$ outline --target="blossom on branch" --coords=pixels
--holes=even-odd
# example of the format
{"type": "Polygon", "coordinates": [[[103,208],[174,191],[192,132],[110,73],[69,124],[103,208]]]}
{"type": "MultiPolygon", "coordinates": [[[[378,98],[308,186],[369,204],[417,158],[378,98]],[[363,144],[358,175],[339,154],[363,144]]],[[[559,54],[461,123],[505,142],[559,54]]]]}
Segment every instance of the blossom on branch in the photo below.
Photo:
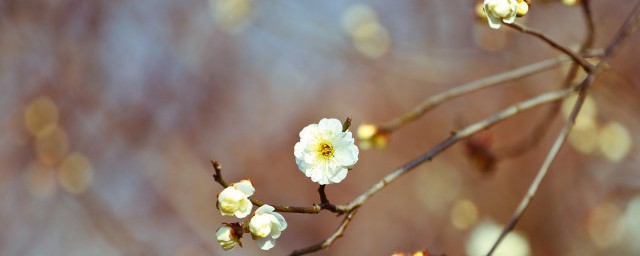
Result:
{"type": "Polygon", "coordinates": [[[287,228],[287,223],[281,214],[274,212],[274,207],[266,204],[257,209],[254,215],[249,222],[249,229],[252,235],[252,237],[257,243],[262,250],[269,250],[275,246],[275,240],[280,236],[281,232],[287,228]]]}
{"type": "Polygon", "coordinates": [[[518,0],[485,0],[483,7],[485,12],[487,16],[487,19],[491,28],[496,29],[500,28],[502,22],[509,23],[514,23],[515,19],[518,12],[518,0]]]}
{"type": "Polygon", "coordinates": [[[354,144],[354,139],[351,132],[347,131],[343,131],[343,127],[340,121],[336,119],[323,119],[317,124],[312,124],[307,126],[299,134],[301,139],[294,147],[294,153],[298,167],[308,177],[310,177],[313,182],[317,182],[321,185],[339,183],[347,176],[348,171],[358,160],[359,148],[354,144]]]}
{"type": "Polygon", "coordinates": [[[233,215],[239,218],[243,218],[249,215],[252,209],[252,202],[247,198],[254,194],[255,189],[252,184],[248,179],[244,179],[239,182],[232,184],[223,190],[218,196],[217,205],[222,215],[233,215]]]}
{"type": "Polygon", "coordinates": [[[240,239],[242,235],[242,226],[236,223],[228,224],[224,223],[216,232],[216,238],[219,243],[224,250],[227,251],[234,249],[236,245],[242,246],[240,239]]]}

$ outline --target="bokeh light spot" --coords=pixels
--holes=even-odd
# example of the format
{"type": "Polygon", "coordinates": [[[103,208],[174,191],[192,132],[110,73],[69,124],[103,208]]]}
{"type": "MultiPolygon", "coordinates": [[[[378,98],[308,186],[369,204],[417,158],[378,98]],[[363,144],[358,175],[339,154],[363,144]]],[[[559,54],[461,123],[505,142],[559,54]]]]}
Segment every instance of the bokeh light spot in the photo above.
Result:
{"type": "Polygon", "coordinates": [[[243,31],[250,23],[252,10],[252,0],[210,0],[210,5],[217,23],[220,27],[228,32],[232,32],[235,33],[243,31]]]}
{"type": "Polygon", "coordinates": [[[456,201],[452,210],[451,215],[451,220],[453,225],[458,229],[463,230],[467,229],[472,226],[477,222],[478,218],[478,210],[475,204],[471,201],[467,199],[462,199],[456,201]]]}
{"type": "Polygon", "coordinates": [[[460,176],[455,168],[448,164],[441,162],[433,162],[428,171],[424,172],[419,172],[415,180],[415,187],[416,193],[422,204],[428,210],[441,213],[450,207],[450,205],[460,192],[462,184],[460,176]]]}
{"type": "Polygon", "coordinates": [[[607,124],[602,128],[599,139],[599,144],[601,153],[605,156],[606,159],[612,162],[618,162],[624,159],[628,155],[632,148],[633,141],[630,133],[626,127],[622,124],[614,121],[607,124]]]}
{"type": "MultiPolygon", "coordinates": [[[[574,127],[577,129],[590,125],[590,123],[596,119],[598,111],[596,102],[592,97],[586,96],[579,114],[576,120],[574,127]]],[[[563,102],[561,107],[564,118],[567,119],[570,115],[576,102],[578,98],[577,93],[566,98],[563,102]]]]}
{"type": "Polygon", "coordinates": [[[93,182],[93,174],[94,170],[90,161],[87,157],[79,153],[75,152],[68,155],[64,160],[59,169],[58,175],[58,179],[62,187],[68,192],[74,194],[79,194],[85,191],[93,182]]]}
{"type": "MultiPolygon", "coordinates": [[[[487,254],[498,237],[501,233],[502,227],[493,223],[492,221],[483,221],[474,228],[467,242],[466,250],[468,256],[483,256],[487,254]]],[[[520,232],[516,231],[512,231],[505,237],[496,250],[493,255],[498,256],[529,256],[531,252],[529,243],[525,236],[520,232]]]]}
{"type": "Polygon", "coordinates": [[[619,243],[622,237],[622,230],[619,224],[619,220],[621,213],[617,206],[610,203],[603,203],[595,208],[590,214],[588,221],[588,226],[587,226],[590,239],[595,245],[602,249],[608,248],[619,243]]]}
{"type": "Polygon", "coordinates": [[[583,154],[589,154],[595,152],[598,148],[598,139],[599,133],[598,128],[594,119],[589,117],[584,118],[581,126],[574,127],[570,134],[568,138],[570,143],[574,149],[583,154]]]}
{"type": "Polygon", "coordinates": [[[56,105],[53,100],[46,96],[41,96],[28,103],[28,104],[25,110],[25,124],[28,130],[32,135],[37,136],[42,132],[48,127],[57,124],[59,116],[58,110],[56,105]]]}

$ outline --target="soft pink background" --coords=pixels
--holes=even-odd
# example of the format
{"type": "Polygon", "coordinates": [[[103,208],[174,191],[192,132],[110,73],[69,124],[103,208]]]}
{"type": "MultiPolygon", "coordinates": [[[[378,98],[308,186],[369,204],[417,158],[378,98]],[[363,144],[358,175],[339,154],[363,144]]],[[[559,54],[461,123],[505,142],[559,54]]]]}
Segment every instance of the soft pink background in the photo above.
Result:
{"type": "MultiPolygon", "coordinates": [[[[275,204],[308,205],[318,201],[317,186],[296,169],[292,150],[302,127],[326,117],[353,117],[354,127],[364,122],[382,123],[410,109],[426,97],[455,85],[559,55],[542,42],[506,29],[495,31],[475,21],[472,1],[368,1],[391,36],[391,49],[383,58],[372,60],[357,53],[341,26],[341,13],[354,1],[255,1],[251,25],[237,33],[229,33],[217,24],[207,1],[138,0],[134,1],[43,1],[5,0],[0,2],[0,239],[0,255],[282,255],[319,241],[334,231],[340,219],[327,212],[317,215],[285,214],[289,226],[272,251],[261,252],[247,236],[244,248],[224,254],[213,236],[219,224],[235,220],[221,217],[215,207],[215,198],[222,188],[212,181],[209,160],[221,161],[228,182],[250,177],[256,187],[256,198],[275,204]],[[60,188],[44,200],[29,195],[23,172],[36,159],[32,139],[24,127],[24,109],[31,100],[42,95],[50,97],[60,109],[60,124],[69,136],[71,150],[81,152],[93,162],[94,182],[82,195],[73,195],[60,188]],[[473,39],[477,37],[507,41],[500,51],[484,51],[473,39]]],[[[561,124],[557,119],[543,142],[521,157],[501,161],[493,175],[482,175],[468,160],[459,144],[394,183],[363,206],[343,238],[321,255],[389,255],[395,251],[423,250],[462,256],[470,230],[456,230],[449,219],[453,200],[467,197],[477,205],[480,218],[506,223],[533,178],[561,124]]],[[[566,145],[517,229],[526,235],[535,255],[629,255],[629,242],[602,250],[592,243],[586,230],[587,217],[595,206],[608,201],[623,210],[630,198],[640,194],[640,152],[636,149],[622,162],[613,164],[598,155],[584,156],[566,145]]],[[[327,193],[333,202],[344,203],[361,193],[389,171],[429,149],[452,131],[489,115],[510,104],[561,85],[563,73],[558,69],[449,102],[395,133],[385,150],[361,151],[359,163],[342,184],[328,186],[327,193]]],[[[638,146],[638,102],[640,79],[640,36],[634,34],[593,89],[601,121],[617,120],[628,126],[638,146]]],[[[526,22],[566,45],[578,45],[585,33],[579,9],[557,4],[532,6],[526,22]]],[[[607,44],[629,10],[633,1],[593,1],[599,48],[607,44]]],[[[526,136],[545,111],[541,108],[516,117],[492,129],[496,147],[505,146],[526,136]]]]}

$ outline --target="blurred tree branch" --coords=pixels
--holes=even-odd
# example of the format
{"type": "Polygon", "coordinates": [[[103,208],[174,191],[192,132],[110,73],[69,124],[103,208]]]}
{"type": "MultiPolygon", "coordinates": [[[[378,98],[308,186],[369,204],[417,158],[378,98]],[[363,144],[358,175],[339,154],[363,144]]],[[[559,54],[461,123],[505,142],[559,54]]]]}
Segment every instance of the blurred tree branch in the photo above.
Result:
{"type": "Polygon", "coordinates": [[[515,228],[515,226],[526,210],[536,193],[539,186],[546,175],[551,165],[556,158],[558,153],[569,134],[579,114],[589,88],[595,80],[597,75],[603,70],[609,60],[614,54],[621,44],[637,29],[640,24],[640,0],[635,6],[614,38],[613,42],[609,44],[602,59],[592,70],[588,70],[588,76],[578,85],[579,91],[579,96],[564,127],[556,139],[546,158],[529,188],[509,222],[504,228],[496,241],[488,253],[488,256],[492,255],[506,235],[515,228]]]}

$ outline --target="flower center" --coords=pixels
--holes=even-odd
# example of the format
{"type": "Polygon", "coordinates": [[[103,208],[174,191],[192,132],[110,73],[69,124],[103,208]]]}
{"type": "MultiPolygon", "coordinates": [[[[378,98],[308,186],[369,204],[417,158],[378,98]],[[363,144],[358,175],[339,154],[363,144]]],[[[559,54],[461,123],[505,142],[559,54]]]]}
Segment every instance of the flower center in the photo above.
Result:
{"type": "Polygon", "coordinates": [[[325,142],[321,143],[319,148],[318,149],[318,153],[324,157],[326,158],[332,156],[334,151],[333,147],[329,144],[325,142]]]}

